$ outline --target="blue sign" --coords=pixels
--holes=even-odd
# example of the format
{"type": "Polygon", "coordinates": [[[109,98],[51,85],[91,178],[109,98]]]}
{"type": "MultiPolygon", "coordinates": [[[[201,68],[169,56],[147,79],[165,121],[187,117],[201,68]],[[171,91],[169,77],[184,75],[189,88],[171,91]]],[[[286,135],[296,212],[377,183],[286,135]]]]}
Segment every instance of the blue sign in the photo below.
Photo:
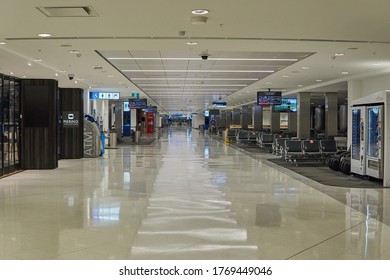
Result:
{"type": "Polygon", "coordinates": [[[146,109],[147,105],[147,99],[129,99],[129,108],[132,109],[146,109]]]}
{"type": "Polygon", "coordinates": [[[120,93],[118,92],[90,92],[90,99],[95,99],[112,100],[119,100],[120,98],[120,93]]]}

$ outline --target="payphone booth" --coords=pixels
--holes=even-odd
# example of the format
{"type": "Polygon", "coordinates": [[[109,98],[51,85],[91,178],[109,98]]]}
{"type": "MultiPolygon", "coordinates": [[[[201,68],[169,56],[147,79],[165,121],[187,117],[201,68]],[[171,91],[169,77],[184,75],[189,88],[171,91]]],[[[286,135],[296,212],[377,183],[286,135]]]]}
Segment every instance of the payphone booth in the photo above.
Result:
{"type": "Polygon", "coordinates": [[[390,187],[390,174],[383,172],[390,169],[390,123],[385,121],[390,117],[389,111],[390,109],[390,92],[385,91],[367,96],[357,100],[353,101],[352,114],[351,165],[351,173],[375,178],[379,179],[383,179],[383,187],[390,187]]]}

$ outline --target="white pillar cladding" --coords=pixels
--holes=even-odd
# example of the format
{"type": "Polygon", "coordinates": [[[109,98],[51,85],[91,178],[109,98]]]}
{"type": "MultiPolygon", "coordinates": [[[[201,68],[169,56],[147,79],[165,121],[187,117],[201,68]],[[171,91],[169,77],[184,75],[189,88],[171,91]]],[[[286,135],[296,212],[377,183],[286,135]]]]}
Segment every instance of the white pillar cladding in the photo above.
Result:
{"type": "Polygon", "coordinates": [[[310,137],[310,93],[298,93],[297,96],[297,137],[302,138],[300,139],[305,139],[310,137]]]}
{"type": "Polygon", "coordinates": [[[338,94],[336,93],[326,93],[325,98],[325,135],[326,137],[337,136],[338,132],[338,94]]]}

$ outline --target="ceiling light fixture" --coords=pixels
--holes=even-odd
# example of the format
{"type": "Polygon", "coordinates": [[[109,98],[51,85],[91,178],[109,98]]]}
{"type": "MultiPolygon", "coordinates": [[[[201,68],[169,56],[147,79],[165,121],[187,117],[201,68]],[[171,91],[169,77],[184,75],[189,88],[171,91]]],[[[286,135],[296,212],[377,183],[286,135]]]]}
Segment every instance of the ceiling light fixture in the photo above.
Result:
{"type": "Polygon", "coordinates": [[[47,38],[52,36],[52,34],[48,33],[39,33],[38,36],[42,38],[47,38]]]}
{"type": "Polygon", "coordinates": [[[346,55],[343,53],[335,53],[334,56],[338,57],[346,55]]]}
{"type": "Polygon", "coordinates": [[[303,87],[303,85],[299,84],[301,85],[296,85],[299,87],[303,87]]]}
{"type": "Polygon", "coordinates": [[[322,82],[322,80],[321,79],[317,79],[316,82],[322,82]]]}
{"type": "Polygon", "coordinates": [[[209,13],[209,11],[205,9],[194,9],[196,10],[192,10],[192,14],[197,15],[204,15],[209,13]]]}
{"type": "Polygon", "coordinates": [[[69,53],[72,54],[79,54],[80,52],[80,50],[70,50],[69,53]]]}
{"type": "Polygon", "coordinates": [[[231,87],[245,87],[248,85],[246,84],[138,84],[138,86],[143,87],[147,86],[158,87],[167,87],[165,86],[172,87],[186,87],[190,86],[195,87],[218,87],[222,86],[231,87]]]}
{"type": "Polygon", "coordinates": [[[150,80],[161,81],[169,80],[188,81],[257,81],[260,79],[256,78],[131,78],[131,80],[138,81],[150,80]]]}
{"type": "Polygon", "coordinates": [[[350,73],[346,71],[344,71],[340,73],[343,75],[348,75],[350,73]]]}
{"type": "Polygon", "coordinates": [[[198,42],[192,42],[190,41],[185,44],[190,45],[192,46],[193,45],[198,45],[198,42]]]}
{"type": "MultiPolygon", "coordinates": [[[[114,58],[116,57],[111,57],[106,59],[111,60],[180,60],[185,61],[192,60],[197,61],[203,59],[200,57],[137,57],[120,57],[114,58]]],[[[279,59],[261,58],[215,58],[209,57],[208,60],[215,61],[279,61],[294,62],[298,61],[298,59],[292,58],[279,59]]]]}
{"type": "Polygon", "coordinates": [[[310,69],[310,67],[304,66],[302,67],[301,68],[301,69],[306,70],[310,69]]]}
{"type": "Polygon", "coordinates": [[[113,76],[115,75],[109,75],[106,77],[111,78],[115,77],[113,76]]]}
{"type": "Polygon", "coordinates": [[[14,72],[11,72],[8,74],[13,75],[14,75],[14,72]]]}
{"type": "Polygon", "coordinates": [[[0,41],[0,45],[6,45],[6,42],[0,41]]]}
{"type": "Polygon", "coordinates": [[[34,59],[34,62],[42,62],[42,59],[34,59]]]}
{"type": "Polygon", "coordinates": [[[33,64],[29,62],[29,63],[26,64],[31,67],[32,65],[33,64]]]}
{"type": "Polygon", "coordinates": [[[273,73],[276,71],[270,70],[130,70],[124,69],[126,70],[122,70],[122,72],[137,72],[154,73],[152,72],[159,73],[157,72],[164,73],[213,73],[273,73]]]}
{"type": "Polygon", "coordinates": [[[54,73],[56,74],[54,75],[58,77],[58,73],[54,73]]]}
{"type": "Polygon", "coordinates": [[[288,78],[290,76],[286,75],[281,76],[284,78],[288,78]]]}

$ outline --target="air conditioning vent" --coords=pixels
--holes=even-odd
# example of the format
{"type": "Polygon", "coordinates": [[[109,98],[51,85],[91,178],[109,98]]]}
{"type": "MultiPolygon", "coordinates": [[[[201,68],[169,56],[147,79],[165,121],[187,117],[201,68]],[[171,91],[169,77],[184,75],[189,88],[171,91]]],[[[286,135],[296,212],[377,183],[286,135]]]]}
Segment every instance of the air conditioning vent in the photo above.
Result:
{"type": "Polygon", "coordinates": [[[95,17],[99,16],[97,14],[91,6],[74,6],[70,7],[38,7],[36,8],[48,17],[95,17]]]}

